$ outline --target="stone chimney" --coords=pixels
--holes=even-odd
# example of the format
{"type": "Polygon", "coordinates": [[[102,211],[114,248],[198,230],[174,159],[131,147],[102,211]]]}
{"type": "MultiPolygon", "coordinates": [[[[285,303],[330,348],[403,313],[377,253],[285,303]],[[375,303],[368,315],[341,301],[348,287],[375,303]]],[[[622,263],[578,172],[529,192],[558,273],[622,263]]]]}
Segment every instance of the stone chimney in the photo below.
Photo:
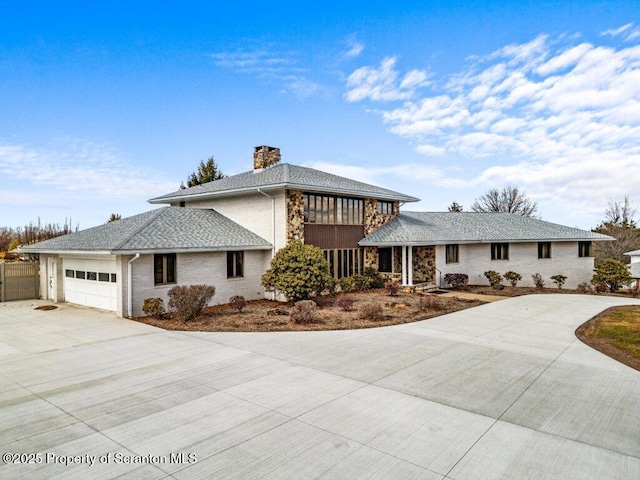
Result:
{"type": "Polygon", "coordinates": [[[270,167],[279,163],[281,157],[279,148],[267,146],[262,146],[254,147],[254,170],[259,170],[270,167]]]}

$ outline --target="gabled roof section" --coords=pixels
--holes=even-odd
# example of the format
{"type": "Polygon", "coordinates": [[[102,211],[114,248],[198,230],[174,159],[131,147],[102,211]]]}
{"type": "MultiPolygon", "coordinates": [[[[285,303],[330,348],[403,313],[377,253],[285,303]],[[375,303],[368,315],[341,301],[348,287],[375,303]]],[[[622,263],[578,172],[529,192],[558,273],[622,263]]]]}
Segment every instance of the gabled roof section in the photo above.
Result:
{"type": "Polygon", "coordinates": [[[151,199],[149,202],[155,204],[219,196],[226,196],[264,189],[284,188],[316,192],[407,202],[420,201],[417,198],[387,189],[310,168],[284,163],[280,163],[274,166],[261,170],[254,170],[178,191],[151,199]]]}
{"type": "Polygon", "coordinates": [[[383,226],[358,243],[362,246],[413,245],[460,243],[518,242],[537,241],[594,241],[613,240],[613,237],[510,213],[446,212],[406,212],[383,226]]]}
{"type": "Polygon", "coordinates": [[[109,253],[113,254],[194,251],[210,251],[236,249],[271,249],[272,245],[266,240],[213,210],[173,207],[165,207],[137,215],[21,248],[21,251],[31,253],[68,252],[109,253]]]}

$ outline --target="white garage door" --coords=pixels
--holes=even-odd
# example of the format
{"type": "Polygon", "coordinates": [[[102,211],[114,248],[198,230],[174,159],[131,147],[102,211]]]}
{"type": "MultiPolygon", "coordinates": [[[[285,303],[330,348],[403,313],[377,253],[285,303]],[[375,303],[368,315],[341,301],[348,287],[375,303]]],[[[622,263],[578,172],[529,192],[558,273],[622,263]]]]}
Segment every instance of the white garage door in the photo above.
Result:
{"type": "Polygon", "coordinates": [[[112,256],[97,258],[63,258],[64,297],[67,302],[114,311],[117,309],[117,282],[116,259],[112,256]]]}

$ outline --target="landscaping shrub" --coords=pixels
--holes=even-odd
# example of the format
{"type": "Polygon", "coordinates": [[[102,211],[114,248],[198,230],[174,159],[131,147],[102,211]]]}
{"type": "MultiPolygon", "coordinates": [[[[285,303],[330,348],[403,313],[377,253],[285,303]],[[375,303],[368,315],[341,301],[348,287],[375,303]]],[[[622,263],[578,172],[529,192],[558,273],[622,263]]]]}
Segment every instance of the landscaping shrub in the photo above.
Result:
{"type": "Polygon", "coordinates": [[[418,305],[418,309],[422,311],[438,311],[443,310],[446,306],[442,299],[436,296],[432,295],[422,296],[419,300],[418,305]]]}
{"type": "Polygon", "coordinates": [[[344,295],[339,295],[336,301],[336,305],[344,311],[346,312],[354,310],[353,309],[354,301],[353,297],[349,295],[343,294],[344,295]]]}
{"type": "Polygon", "coordinates": [[[244,297],[240,295],[234,295],[229,299],[229,303],[230,307],[236,310],[240,313],[241,313],[243,308],[245,307],[247,302],[246,301],[244,297]]]}
{"type": "Polygon", "coordinates": [[[370,278],[362,274],[356,274],[351,277],[353,280],[355,285],[355,289],[359,291],[363,291],[371,289],[371,282],[370,278]]]}
{"type": "Polygon", "coordinates": [[[536,288],[540,289],[544,288],[545,282],[541,274],[537,273],[536,273],[532,275],[532,279],[534,284],[536,288]]]}
{"type": "Polygon", "coordinates": [[[384,317],[381,305],[377,303],[373,302],[368,302],[361,305],[361,306],[358,312],[358,317],[361,319],[365,319],[374,321],[378,321],[383,319],[384,317]]]}
{"type": "Polygon", "coordinates": [[[272,260],[270,268],[262,275],[262,285],[269,290],[282,292],[291,301],[296,302],[302,300],[307,300],[314,295],[320,294],[332,281],[329,271],[329,265],[320,249],[314,246],[295,241],[290,243],[278,251],[272,260]]]}
{"type": "Polygon", "coordinates": [[[309,300],[302,300],[295,303],[291,311],[290,316],[291,320],[296,323],[301,324],[317,323],[319,320],[317,313],[317,306],[316,302],[309,300]]]}
{"type": "Polygon", "coordinates": [[[469,279],[468,275],[460,273],[449,273],[444,275],[444,282],[449,285],[454,289],[456,289],[467,286],[469,279]]]}
{"type": "Polygon", "coordinates": [[[623,286],[628,285],[633,281],[627,265],[622,262],[611,258],[607,258],[597,267],[595,268],[593,277],[591,281],[592,284],[605,283],[612,292],[619,290],[623,286]]]}
{"type": "Polygon", "coordinates": [[[509,271],[504,274],[504,278],[508,281],[509,281],[512,287],[516,287],[518,282],[522,280],[522,276],[518,273],[513,271],[509,271]]]}
{"type": "Polygon", "coordinates": [[[177,319],[183,321],[187,321],[192,319],[199,315],[207,304],[215,294],[215,287],[208,285],[192,285],[188,286],[175,286],[167,292],[169,299],[168,305],[169,310],[173,312],[177,319]]]}
{"type": "Polygon", "coordinates": [[[385,284],[385,288],[388,295],[391,296],[397,296],[399,291],[399,287],[398,283],[393,281],[390,281],[385,284]]]}
{"type": "Polygon", "coordinates": [[[364,268],[363,276],[367,277],[369,286],[368,288],[374,289],[379,288],[383,288],[386,282],[385,277],[380,274],[377,270],[371,267],[364,268]]]}
{"type": "Polygon", "coordinates": [[[324,295],[316,295],[313,299],[320,308],[324,308],[331,307],[335,304],[336,300],[336,296],[333,294],[328,294],[324,295]]]}
{"type": "Polygon", "coordinates": [[[583,282],[577,285],[577,292],[583,294],[593,293],[593,288],[590,284],[586,282],[583,282]]]}
{"type": "Polygon", "coordinates": [[[160,298],[146,298],[143,302],[142,310],[145,315],[156,318],[161,318],[165,313],[164,301],[160,298]]]}
{"type": "Polygon", "coordinates": [[[352,292],[356,290],[356,286],[355,281],[353,277],[344,277],[339,280],[338,281],[338,287],[340,291],[345,293],[352,292]]]}
{"type": "Polygon", "coordinates": [[[566,282],[567,276],[559,274],[550,277],[551,280],[557,285],[558,289],[561,289],[565,282],[566,282]]]}
{"type": "Polygon", "coordinates": [[[606,283],[602,282],[599,282],[594,285],[594,289],[596,293],[605,293],[608,289],[608,287],[606,283]]]}
{"type": "Polygon", "coordinates": [[[499,273],[495,271],[491,270],[484,272],[484,275],[487,279],[492,287],[497,288],[501,283],[503,279],[502,275],[499,273]]]}

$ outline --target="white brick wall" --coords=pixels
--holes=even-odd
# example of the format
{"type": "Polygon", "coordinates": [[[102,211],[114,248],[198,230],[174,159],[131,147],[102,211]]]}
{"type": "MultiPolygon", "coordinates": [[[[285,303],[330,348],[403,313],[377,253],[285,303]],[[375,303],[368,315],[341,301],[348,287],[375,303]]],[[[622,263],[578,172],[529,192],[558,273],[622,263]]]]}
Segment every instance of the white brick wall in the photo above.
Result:
{"type": "MultiPolygon", "coordinates": [[[[227,279],[226,272],[227,252],[195,253],[178,253],[176,259],[177,285],[186,285],[204,284],[216,286],[216,292],[210,305],[226,303],[232,295],[242,295],[248,300],[252,300],[265,298],[265,292],[260,283],[262,273],[267,269],[270,258],[270,251],[245,251],[244,258],[244,277],[240,278],[227,279]]],[[[158,297],[163,298],[166,308],[168,301],[167,292],[175,285],[154,285],[153,264],[154,255],[143,255],[132,264],[133,294],[133,316],[143,316],[142,307],[144,299],[158,297]]],[[[123,275],[122,310],[117,312],[123,316],[127,316],[127,263],[133,256],[122,257],[121,264],[123,275]]]]}
{"type": "MultiPolygon", "coordinates": [[[[469,284],[482,285],[489,285],[483,274],[486,270],[494,270],[502,274],[510,270],[522,275],[522,281],[517,284],[521,286],[534,286],[531,275],[535,273],[540,273],[545,281],[545,287],[557,288],[549,277],[560,273],[568,277],[564,288],[575,288],[579,283],[591,281],[593,273],[594,263],[592,257],[578,257],[578,242],[552,242],[551,259],[538,259],[537,242],[529,243],[509,243],[509,260],[491,260],[490,244],[459,244],[459,264],[446,264],[445,245],[436,246],[436,268],[442,272],[442,278],[447,273],[463,273],[469,275],[469,284]]],[[[509,285],[505,280],[504,285],[509,285]]]]}
{"type": "MultiPolygon", "coordinates": [[[[242,196],[223,198],[217,198],[197,201],[189,201],[186,206],[194,208],[212,208],[240,225],[257,234],[273,244],[273,227],[272,200],[258,193],[251,193],[242,196]]],[[[286,212],[285,191],[267,192],[271,197],[275,197],[276,238],[276,251],[286,245],[286,223],[287,217],[286,212]]]]}

